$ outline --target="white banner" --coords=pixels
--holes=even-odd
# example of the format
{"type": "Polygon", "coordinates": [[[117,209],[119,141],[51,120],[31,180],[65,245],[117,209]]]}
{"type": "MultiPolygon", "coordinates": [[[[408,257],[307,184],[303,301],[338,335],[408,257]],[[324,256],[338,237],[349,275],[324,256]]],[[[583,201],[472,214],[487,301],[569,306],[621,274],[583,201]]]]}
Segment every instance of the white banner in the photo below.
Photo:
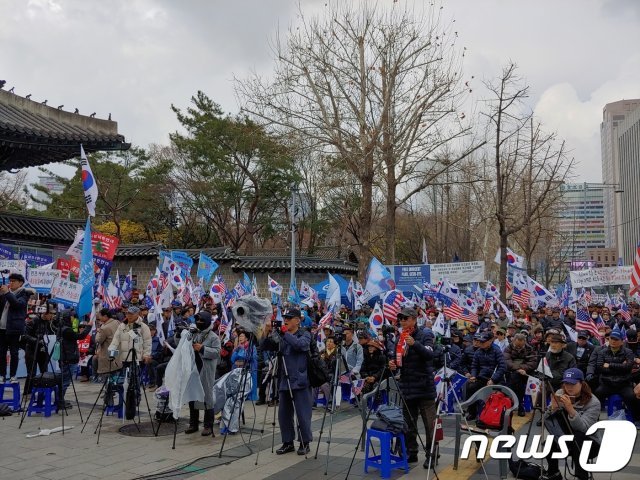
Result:
{"type": "Polygon", "coordinates": [[[0,261],[0,272],[2,272],[5,277],[12,273],[21,273],[26,280],[26,265],[27,265],[25,260],[8,260],[4,259],[0,261]],[[8,270],[7,274],[5,272],[8,270]]]}
{"type": "Polygon", "coordinates": [[[444,278],[453,283],[462,283],[485,282],[485,261],[475,261],[471,262],[463,262],[436,264],[429,264],[431,283],[437,282],[440,278],[444,278]]]}
{"type": "Polygon", "coordinates": [[[35,289],[39,293],[49,293],[55,279],[61,276],[61,270],[51,269],[30,269],[28,280],[31,287],[35,289]]]}
{"type": "Polygon", "coordinates": [[[61,303],[69,307],[76,306],[79,301],[82,291],[82,285],[60,277],[55,278],[51,287],[51,300],[58,303],[61,303]]]}
{"type": "Polygon", "coordinates": [[[570,272],[571,283],[573,288],[583,288],[614,285],[629,285],[633,266],[619,266],[617,267],[610,267],[573,271],[570,272]]]}

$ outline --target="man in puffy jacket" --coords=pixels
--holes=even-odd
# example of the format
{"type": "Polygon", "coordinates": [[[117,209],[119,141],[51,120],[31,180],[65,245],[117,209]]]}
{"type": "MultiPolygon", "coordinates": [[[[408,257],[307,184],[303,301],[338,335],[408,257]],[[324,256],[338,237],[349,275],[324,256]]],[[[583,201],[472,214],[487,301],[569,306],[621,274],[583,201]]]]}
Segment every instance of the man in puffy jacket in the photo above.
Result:
{"type": "Polygon", "coordinates": [[[526,389],[526,384],[529,374],[537,367],[537,357],[531,346],[527,344],[525,334],[519,333],[514,336],[512,343],[504,350],[504,357],[507,368],[508,381],[508,385],[516,394],[519,400],[518,416],[524,416],[525,414],[523,402],[526,389]]]}
{"type": "Polygon", "coordinates": [[[395,359],[389,361],[389,369],[396,374],[400,370],[400,388],[404,397],[403,414],[410,431],[405,435],[408,458],[409,462],[418,462],[417,424],[419,414],[422,418],[426,433],[425,438],[426,458],[424,466],[428,467],[436,410],[435,403],[436,393],[434,383],[433,358],[433,347],[432,338],[427,335],[424,330],[417,327],[417,313],[413,309],[405,308],[397,315],[402,329],[395,346],[395,359]]]}
{"type": "MultiPolygon", "coordinates": [[[[475,392],[488,385],[503,384],[506,371],[506,365],[503,354],[499,347],[493,341],[493,335],[491,331],[486,331],[478,335],[479,347],[474,354],[472,362],[469,380],[466,392],[467,398],[471,397],[475,392]]],[[[468,420],[475,420],[477,413],[477,406],[474,404],[469,407],[467,416],[468,420]]]]}
{"type": "Polygon", "coordinates": [[[576,367],[577,364],[575,359],[566,349],[567,342],[565,335],[558,333],[554,333],[547,336],[548,349],[545,355],[552,377],[549,381],[555,391],[561,388],[563,375],[565,370],[576,367]]]}
{"type": "Polygon", "coordinates": [[[4,383],[6,372],[6,363],[7,351],[10,351],[10,381],[14,383],[17,382],[16,376],[19,362],[19,351],[20,337],[25,331],[25,324],[27,316],[27,307],[28,301],[33,292],[32,290],[24,288],[25,279],[21,274],[15,273],[11,273],[8,277],[8,284],[0,285],[0,383],[4,383]]]}
{"type": "Polygon", "coordinates": [[[630,349],[624,347],[621,330],[617,327],[610,333],[609,345],[596,350],[593,354],[596,360],[590,363],[587,375],[588,380],[595,375],[599,376],[599,385],[594,393],[602,403],[610,395],[618,394],[622,397],[626,406],[633,414],[635,421],[640,420],[638,402],[635,397],[631,380],[631,374],[634,363],[634,356],[630,349]]]}
{"type": "MultiPolygon", "coordinates": [[[[279,403],[278,418],[283,444],[275,453],[281,455],[295,451],[294,442],[297,432],[299,437],[300,445],[297,451],[297,455],[307,455],[310,450],[310,443],[312,439],[311,425],[312,407],[312,390],[309,382],[307,368],[307,359],[311,341],[311,334],[304,329],[300,329],[301,313],[296,309],[291,309],[283,312],[284,325],[281,330],[264,339],[263,346],[266,350],[279,350],[282,355],[282,360],[278,366],[278,377],[279,403]],[[297,415],[299,432],[294,429],[294,419],[297,415]],[[285,368],[288,375],[285,375],[285,368]]],[[[270,323],[265,328],[270,332],[270,323]]]]}

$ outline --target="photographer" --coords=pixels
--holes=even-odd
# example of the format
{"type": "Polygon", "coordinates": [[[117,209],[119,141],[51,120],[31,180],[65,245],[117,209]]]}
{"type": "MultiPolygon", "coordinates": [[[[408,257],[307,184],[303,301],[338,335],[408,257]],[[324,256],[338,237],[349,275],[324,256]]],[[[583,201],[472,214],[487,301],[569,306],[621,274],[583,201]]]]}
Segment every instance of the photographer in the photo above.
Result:
{"type": "Polygon", "coordinates": [[[192,340],[192,344],[200,380],[205,393],[204,403],[191,401],[189,405],[190,416],[189,427],[184,434],[189,434],[197,432],[199,428],[199,410],[204,410],[204,428],[201,435],[206,436],[213,435],[213,428],[214,414],[213,407],[214,403],[213,392],[213,386],[215,382],[217,365],[220,356],[221,342],[219,337],[212,329],[212,314],[206,311],[200,311],[195,317],[196,332],[192,340]]]}
{"type": "Polygon", "coordinates": [[[13,384],[18,382],[16,377],[19,361],[19,356],[20,336],[25,332],[25,323],[27,316],[27,307],[30,296],[33,294],[33,290],[23,288],[25,280],[21,274],[15,273],[11,273],[8,277],[8,284],[4,285],[4,276],[3,283],[0,287],[0,383],[4,383],[6,374],[6,362],[7,352],[9,349],[10,355],[10,380],[13,384]]]}
{"type": "Polygon", "coordinates": [[[430,339],[423,329],[417,328],[417,314],[413,309],[405,308],[399,313],[397,318],[401,325],[402,331],[393,350],[396,354],[395,358],[389,361],[389,369],[396,374],[400,370],[400,388],[405,400],[403,407],[404,419],[410,429],[405,437],[409,463],[418,462],[418,444],[417,440],[418,430],[417,424],[418,414],[422,417],[426,433],[425,438],[426,459],[424,465],[427,469],[431,448],[431,444],[436,414],[436,408],[435,404],[436,392],[434,384],[433,357],[433,346],[430,339]]]}
{"type": "Polygon", "coordinates": [[[117,359],[110,360],[108,348],[111,343],[120,324],[121,323],[111,316],[109,309],[103,308],[97,314],[97,319],[99,323],[96,334],[95,341],[96,346],[97,366],[96,374],[101,375],[107,374],[118,370],[122,367],[121,362],[117,359]]]}
{"type": "Polygon", "coordinates": [[[92,323],[80,324],[83,329],[78,333],[73,330],[71,311],[67,310],[58,315],[59,319],[57,324],[60,346],[60,357],[59,364],[63,379],[63,391],[61,396],[58,400],[59,408],[70,408],[71,404],[64,402],[64,397],[73,377],[76,373],[80,356],[78,345],[78,340],[86,337],[91,331],[92,327],[92,323]]]}
{"type": "Polygon", "coordinates": [[[140,309],[136,306],[131,305],[127,310],[126,315],[126,322],[119,325],[108,348],[109,352],[118,351],[118,357],[113,359],[121,362],[122,366],[127,366],[132,362],[133,358],[131,351],[135,349],[136,357],[138,362],[143,361],[150,364],[151,358],[151,346],[152,342],[149,327],[143,323],[139,315],[140,309]],[[141,336],[142,341],[138,341],[141,336]]]}
{"type": "Polygon", "coordinates": [[[278,364],[279,392],[279,403],[278,418],[283,444],[275,453],[280,455],[295,451],[294,442],[296,433],[294,425],[294,405],[300,431],[300,445],[297,451],[298,455],[305,455],[309,453],[310,449],[309,445],[312,439],[311,424],[312,407],[313,399],[307,371],[307,357],[310,349],[311,335],[306,330],[300,329],[301,315],[299,310],[291,309],[283,313],[284,326],[266,339],[263,344],[266,350],[280,350],[282,363],[278,364]],[[285,368],[289,376],[285,376],[285,368]]]}
{"type": "Polygon", "coordinates": [[[27,368],[27,375],[23,395],[28,395],[31,391],[32,381],[36,374],[36,368],[42,373],[48,370],[49,355],[45,337],[56,333],[52,322],[57,311],[55,304],[48,304],[45,306],[41,307],[44,311],[30,321],[26,325],[25,333],[22,337],[22,343],[25,353],[25,364],[27,368]]]}
{"type": "MultiPolygon", "coordinates": [[[[579,368],[570,368],[565,371],[562,379],[561,388],[551,396],[551,408],[546,412],[545,425],[550,434],[557,438],[562,435],[573,434],[575,439],[567,444],[569,455],[573,458],[575,467],[575,475],[578,480],[585,480],[590,478],[589,473],[582,469],[579,460],[582,445],[587,440],[593,441],[589,459],[597,455],[602,438],[602,431],[600,430],[589,437],[585,437],[585,432],[599,419],[601,404],[597,397],[593,395],[589,386],[584,380],[584,373],[579,368]]],[[[552,454],[561,450],[558,444],[554,439],[551,450],[546,458],[548,463],[547,480],[562,480],[558,465],[558,460],[552,458],[552,454]]]]}

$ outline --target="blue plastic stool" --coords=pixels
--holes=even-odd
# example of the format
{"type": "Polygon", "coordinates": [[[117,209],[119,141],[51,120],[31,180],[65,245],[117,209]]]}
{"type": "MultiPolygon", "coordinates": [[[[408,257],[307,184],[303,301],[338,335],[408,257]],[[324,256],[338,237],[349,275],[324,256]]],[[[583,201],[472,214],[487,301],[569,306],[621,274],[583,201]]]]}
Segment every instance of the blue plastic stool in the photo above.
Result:
{"type": "Polygon", "coordinates": [[[620,395],[615,394],[608,397],[607,408],[607,415],[610,417],[615,410],[625,409],[625,415],[627,420],[633,422],[633,415],[629,413],[624,404],[623,399],[620,395]]]}
{"type": "Polygon", "coordinates": [[[123,418],[124,406],[124,388],[120,385],[115,386],[116,392],[118,396],[118,403],[111,406],[105,406],[105,416],[112,416],[114,412],[117,413],[117,417],[120,419],[123,418]]]}
{"type": "Polygon", "coordinates": [[[319,388],[316,396],[315,403],[316,406],[323,405],[321,406],[326,406],[327,404],[327,400],[324,396],[324,394],[321,398],[320,395],[322,393],[319,388]]]}
{"type": "Polygon", "coordinates": [[[14,412],[21,410],[20,409],[20,383],[4,383],[0,384],[1,392],[0,403],[9,404],[14,412]],[[5,399],[5,389],[12,389],[12,398],[5,399]]]}
{"type": "Polygon", "coordinates": [[[396,434],[389,432],[381,431],[369,428],[366,435],[364,472],[368,474],[368,467],[373,467],[379,469],[382,478],[390,478],[392,469],[404,469],[405,473],[409,473],[409,468],[404,436],[402,433],[396,434]],[[380,442],[380,455],[369,457],[370,440],[373,438],[378,438],[380,442]],[[391,450],[392,444],[394,437],[400,440],[402,452],[402,457],[396,455],[392,455],[391,450]]]}
{"type": "Polygon", "coordinates": [[[388,402],[388,395],[386,390],[384,390],[380,392],[380,398],[381,396],[379,403],[376,399],[377,395],[369,398],[367,401],[367,405],[369,409],[373,412],[377,411],[378,407],[381,405],[387,404],[388,402]]]}
{"type": "Polygon", "coordinates": [[[532,400],[531,395],[525,395],[523,399],[523,407],[525,411],[526,412],[530,412],[532,409],[532,400]]]}
{"type": "Polygon", "coordinates": [[[50,417],[53,409],[58,413],[58,386],[52,387],[33,387],[32,390],[30,401],[28,408],[28,417],[33,413],[43,413],[45,417],[50,417]]]}

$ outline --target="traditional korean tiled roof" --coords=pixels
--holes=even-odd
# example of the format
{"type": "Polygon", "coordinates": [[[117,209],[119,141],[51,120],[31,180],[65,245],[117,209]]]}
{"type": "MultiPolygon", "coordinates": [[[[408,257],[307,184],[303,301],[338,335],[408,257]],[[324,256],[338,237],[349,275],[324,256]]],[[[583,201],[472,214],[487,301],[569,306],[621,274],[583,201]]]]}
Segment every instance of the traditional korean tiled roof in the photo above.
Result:
{"type": "Polygon", "coordinates": [[[79,228],[83,228],[85,224],[85,220],[75,220],[55,219],[9,213],[0,213],[0,238],[8,238],[26,240],[36,240],[44,241],[55,244],[71,244],[75,237],[76,232],[79,228]]]}
{"type": "Polygon", "coordinates": [[[97,151],[127,150],[130,146],[122,135],[118,134],[116,122],[64,111],[17,95],[0,89],[0,171],[42,165],[49,163],[62,161],[79,156],[81,143],[86,153],[97,151]]]}
{"type": "MultiPolygon", "coordinates": [[[[163,244],[158,242],[150,243],[128,244],[119,245],[116,252],[116,257],[154,257],[159,255],[160,250],[168,250],[163,244]]],[[[215,260],[234,260],[238,258],[229,247],[219,247],[217,248],[191,249],[179,249],[186,253],[195,260],[197,260],[201,251],[210,257],[215,260]]]]}
{"type": "MultiPolygon", "coordinates": [[[[320,272],[327,271],[358,274],[358,267],[356,264],[337,259],[328,259],[304,256],[296,258],[295,266],[297,271],[316,271],[320,272]]],[[[283,257],[246,256],[244,257],[239,257],[239,261],[232,265],[232,269],[238,271],[262,271],[289,270],[291,267],[291,262],[289,257],[283,257]]]]}

